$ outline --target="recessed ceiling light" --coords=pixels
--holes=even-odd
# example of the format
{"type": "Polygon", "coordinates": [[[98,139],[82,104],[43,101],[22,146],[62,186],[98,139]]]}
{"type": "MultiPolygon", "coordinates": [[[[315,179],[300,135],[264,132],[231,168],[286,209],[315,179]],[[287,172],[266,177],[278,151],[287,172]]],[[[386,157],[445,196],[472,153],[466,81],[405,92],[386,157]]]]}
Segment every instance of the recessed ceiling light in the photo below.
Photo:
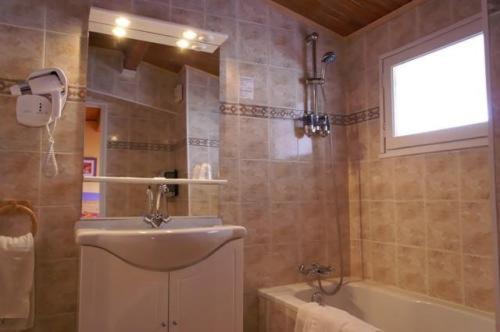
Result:
{"type": "Polygon", "coordinates": [[[124,28],[120,27],[116,27],[112,29],[112,33],[116,36],[119,37],[124,37],[126,34],[126,30],[124,28]]]}
{"type": "Polygon", "coordinates": [[[185,31],[184,31],[182,35],[183,35],[184,38],[188,40],[192,40],[196,38],[198,36],[197,33],[191,30],[187,30],[185,31]]]}
{"type": "Polygon", "coordinates": [[[183,39],[179,39],[178,41],[177,39],[176,45],[180,48],[184,49],[190,46],[190,42],[187,40],[183,39]]]}
{"type": "Polygon", "coordinates": [[[117,17],[115,21],[116,25],[122,27],[128,27],[130,24],[130,20],[125,17],[117,17]]]}

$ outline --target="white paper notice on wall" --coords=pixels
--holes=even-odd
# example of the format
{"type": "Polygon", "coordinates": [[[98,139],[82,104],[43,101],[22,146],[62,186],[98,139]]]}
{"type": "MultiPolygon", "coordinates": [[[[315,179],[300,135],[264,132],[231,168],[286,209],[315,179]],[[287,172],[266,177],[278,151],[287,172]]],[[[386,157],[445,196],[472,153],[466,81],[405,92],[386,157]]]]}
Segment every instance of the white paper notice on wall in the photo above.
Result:
{"type": "Polygon", "coordinates": [[[254,78],[252,77],[240,76],[240,98],[245,99],[254,99],[254,78]]]}

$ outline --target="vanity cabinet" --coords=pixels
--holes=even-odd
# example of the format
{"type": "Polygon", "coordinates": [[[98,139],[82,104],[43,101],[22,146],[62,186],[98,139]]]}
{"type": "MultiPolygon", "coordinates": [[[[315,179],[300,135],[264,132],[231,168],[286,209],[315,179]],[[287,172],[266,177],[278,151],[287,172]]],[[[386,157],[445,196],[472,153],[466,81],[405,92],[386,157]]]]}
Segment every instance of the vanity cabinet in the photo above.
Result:
{"type": "Polygon", "coordinates": [[[101,248],[81,245],[79,316],[79,332],[163,332],[167,331],[192,332],[241,332],[243,323],[243,239],[238,239],[226,243],[210,255],[196,264],[172,271],[159,271],[144,269],[133,265],[101,248]]]}

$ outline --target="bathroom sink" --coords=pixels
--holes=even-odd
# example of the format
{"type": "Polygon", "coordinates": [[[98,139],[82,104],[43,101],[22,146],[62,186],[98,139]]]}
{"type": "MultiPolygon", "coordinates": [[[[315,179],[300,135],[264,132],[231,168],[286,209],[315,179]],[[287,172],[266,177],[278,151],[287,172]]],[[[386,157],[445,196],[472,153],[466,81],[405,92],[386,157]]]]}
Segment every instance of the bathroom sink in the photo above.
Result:
{"type": "Polygon", "coordinates": [[[193,265],[209,256],[226,243],[244,237],[246,233],[246,228],[240,226],[222,225],[222,221],[218,218],[204,217],[173,217],[171,221],[155,230],[142,221],[142,217],[129,218],[82,219],[76,223],[75,229],[76,233],[76,242],[80,245],[101,248],[129,263],[142,268],[161,271],[170,271],[193,265]]]}

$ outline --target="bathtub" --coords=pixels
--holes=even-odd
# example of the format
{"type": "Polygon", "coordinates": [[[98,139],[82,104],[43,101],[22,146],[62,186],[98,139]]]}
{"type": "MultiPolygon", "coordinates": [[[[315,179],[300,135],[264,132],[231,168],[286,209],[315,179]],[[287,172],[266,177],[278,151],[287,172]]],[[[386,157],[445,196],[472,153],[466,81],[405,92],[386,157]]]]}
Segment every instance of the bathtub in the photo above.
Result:
{"type": "MultiPolygon", "coordinates": [[[[329,305],[347,311],[353,315],[379,328],[385,332],[495,332],[495,326],[494,315],[425,296],[403,291],[392,287],[383,286],[365,281],[347,282],[336,296],[323,296],[324,305],[329,305]]],[[[294,318],[300,306],[310,301],[313,290],[309,285],[303,283],[263,289],[259,289],[261,330],[269,332],[280,331],[293,331],[294,318]]]]}

